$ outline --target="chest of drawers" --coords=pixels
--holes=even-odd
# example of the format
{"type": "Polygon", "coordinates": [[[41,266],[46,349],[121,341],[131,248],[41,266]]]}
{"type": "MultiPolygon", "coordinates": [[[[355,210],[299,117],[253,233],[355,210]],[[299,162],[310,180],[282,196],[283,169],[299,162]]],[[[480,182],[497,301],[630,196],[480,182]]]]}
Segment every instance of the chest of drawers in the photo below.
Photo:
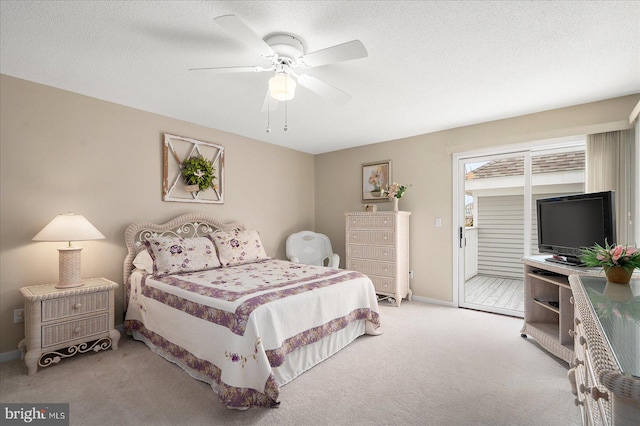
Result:
{"type": "Polygon", "coordinates": [[[381,212],[346,212],[346,268],[366,274],[374,283],[376,294],[398,306],[404,297],[412,298],[409,283],[409,222],[410,212],[398,211],[385,211],[381,212]]]}
{"type": "Polygon", "coordinates": [[[584,425],[628,426],[640,424],[640,326],[637,321],[640,304],[637,297],[640,292],[640,279],[634,279],[629,285],[610,283],[603,277],[594,277],[573,275],[569,278],[575,304],[573,329],[575,354],[568,376],[571,383],[576,405],[580,407],[584,425]]]}
{"type": "Polygon", "coordinates": [[[114,327],[114,291],[119,285],[104,278],[83,279],[84,286],[63,290],[55,288],[55,284],[38,285],[20,288],[25,301],[25,338],[18,345],[28,369],[28,375],[36,374],[38,366],[44,367],[57,363],[62,359],[79,353],[109,349],[117,350],[120,334],[114,327]]]}

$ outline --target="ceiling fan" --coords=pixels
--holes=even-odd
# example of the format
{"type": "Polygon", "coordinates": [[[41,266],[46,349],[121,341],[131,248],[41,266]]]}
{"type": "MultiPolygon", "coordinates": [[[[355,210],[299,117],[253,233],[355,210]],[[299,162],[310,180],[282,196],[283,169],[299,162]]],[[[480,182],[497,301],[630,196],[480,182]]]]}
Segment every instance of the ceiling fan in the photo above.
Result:
{"type": "Polygon", "coordinates": [[[258,72],[273,72],[274,76],[269,80],[269,87],[262,110],[275,109],[269,100],[286,101],[292,99],[295,94],[296,83],[334,102],[341,105],[346,104],[351,99],[351,95],[317,78],[307,74],[294,72],[296,68],[310,68],[367,57],[368,53],[361,41],[355,40],[305,54],[303,44],[300,39],[290,34],[282,33],[271,35],[263,39],[235,15],[224,15],[213,19],[217,24],[264,58],[271,65],[265,66],[258,65],[198,68],[191,68],[190,71],[209,71],[217,73],[258,72]]]}

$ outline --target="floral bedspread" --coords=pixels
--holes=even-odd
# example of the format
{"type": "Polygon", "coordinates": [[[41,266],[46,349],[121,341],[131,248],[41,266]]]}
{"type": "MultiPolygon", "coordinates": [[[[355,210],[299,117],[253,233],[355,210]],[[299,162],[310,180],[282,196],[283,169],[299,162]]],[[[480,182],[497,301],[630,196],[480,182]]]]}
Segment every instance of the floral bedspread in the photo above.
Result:
{"type": "Polygon", "coordinates": [[[176,362],[193,376],[210,382],[225,405],[232,408],[244,408],[254,406],[277,406],[280,384],[275,378],[273,370],[284,363],[287,355],[298,348],[314,343],[356,321],[365,321],[379,327],[378,307],[373,285],[367,277],[357,272],[306,265],[271,259],[254,263],[205,271],[172,275],[160,278],[145,275],[132,280],[130,300],[125,322],[125,329],[170,360],[176,362]]]}

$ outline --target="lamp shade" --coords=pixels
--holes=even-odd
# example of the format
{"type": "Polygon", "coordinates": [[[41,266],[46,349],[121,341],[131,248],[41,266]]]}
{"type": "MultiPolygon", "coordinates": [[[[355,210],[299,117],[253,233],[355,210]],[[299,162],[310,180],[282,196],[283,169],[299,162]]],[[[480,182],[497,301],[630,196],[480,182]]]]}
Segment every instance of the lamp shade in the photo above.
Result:
{"type": "Polygon", "coordinates": [[[52,242],[69,241],[68,247],[58,249],[59,255],[59,281],[55,288],[64,289],[82,286],[83,282],[81,278],[81,252],[82,248],[70,245],[72,241],[78,241],[104,239],[106,237],[92,225],[84,216],[71,213],[63,214],[57,216],[37,234],[32,239],[36,241],[48,241],[52,242]]]}
{"type": "Polygon", "coordinates": [[[269,92],[271,97],[279,101],[287,101],[293,99],[295,95],[296,82],[285,72],[279,72],[269,80],[269,92]]]}
{"type": "Polygon", "coordinates": [[[71,213],[61,214],[57,216],[37,234],[33,238],[34,241],[48,241],[52,242],[63,241],[79,241],[103,239],[106,237],[88,221],[84,216],[71,213]]]}

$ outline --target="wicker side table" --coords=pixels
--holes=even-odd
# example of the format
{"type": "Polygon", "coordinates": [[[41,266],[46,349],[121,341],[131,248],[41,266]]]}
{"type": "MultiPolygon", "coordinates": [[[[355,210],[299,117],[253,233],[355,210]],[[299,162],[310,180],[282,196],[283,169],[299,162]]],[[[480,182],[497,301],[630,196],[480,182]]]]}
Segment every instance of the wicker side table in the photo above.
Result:
{"type": "Polygon", "coordinates": [[[83,279],[84,286],[68,289],[56,289],[55,284],[48,284],[24,287],[19,290],[24,297],[25,309],[25,337],[18,346],[28,368],[28,375],[36,374],[38,367],[46,367],[59,362],[63,359],[81,353],[109,349],[117,350],[120,334],[114,327],[114,292],[119,284],[104,278],[83,279]]]}

